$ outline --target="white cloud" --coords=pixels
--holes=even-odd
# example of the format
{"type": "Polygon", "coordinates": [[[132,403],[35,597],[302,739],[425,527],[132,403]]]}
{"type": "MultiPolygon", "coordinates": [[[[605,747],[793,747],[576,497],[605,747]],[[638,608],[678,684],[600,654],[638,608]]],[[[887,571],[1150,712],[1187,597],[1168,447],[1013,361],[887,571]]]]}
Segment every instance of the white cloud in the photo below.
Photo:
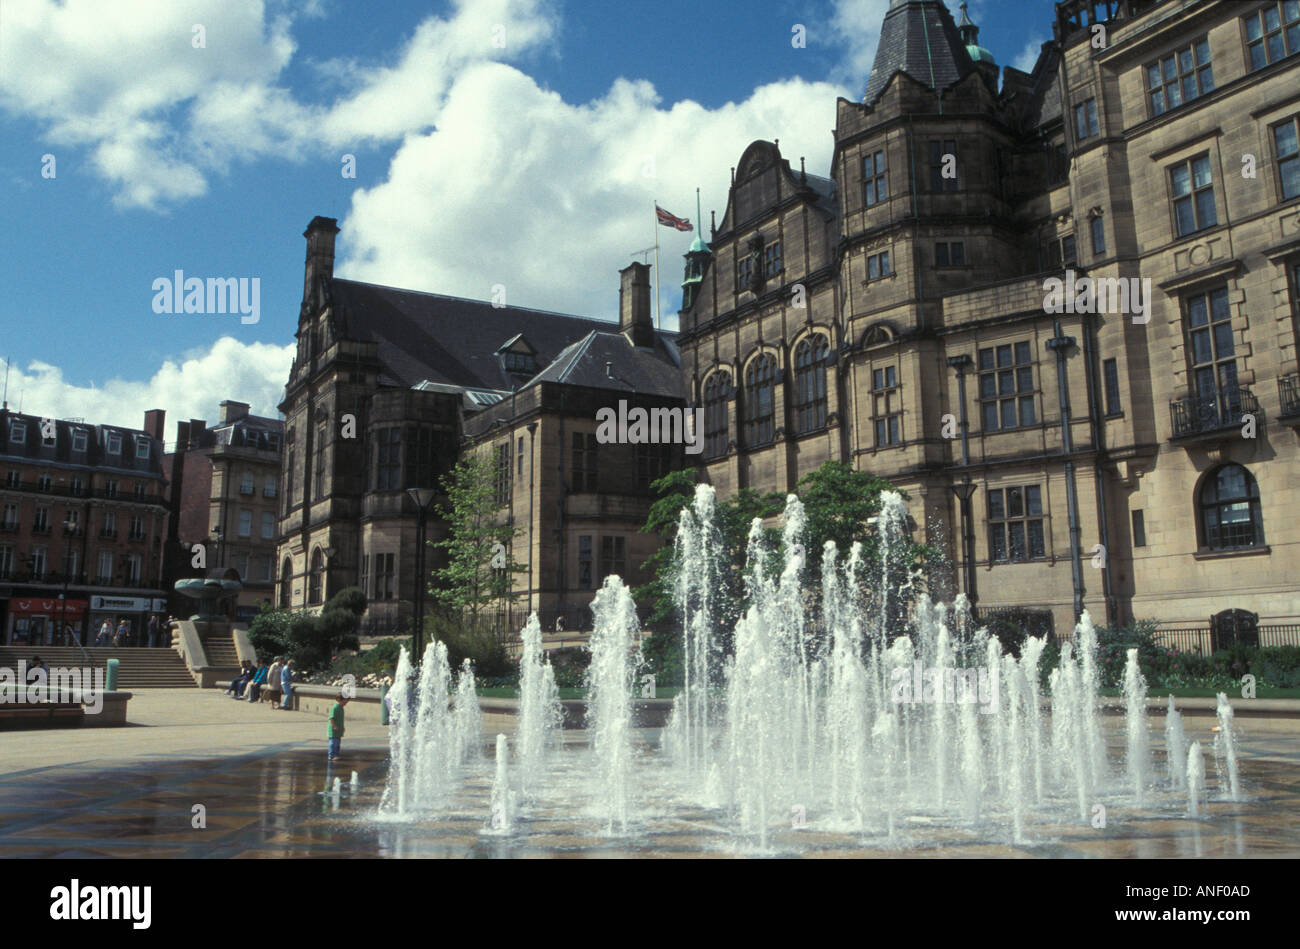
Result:
{"type": "MultiPolygon", "coordinates": [[[[842,90],[829,84],[789,80],[760,87],[745,101],[708,109],[690,100],[663,107],[650,82],[617,80],[603,97],[582,105],[569,104],[514,68],[500,64],[480,64],[463,72],[452,86],[435,132],[408,137],[393,159],[386,182],[357,192],[340,234],[340,276],[485,300],[494,284],[505,285],[508,303],[613,318],[617,313],[618,270],[629,262],[630,252],[653,243],[652,201],[679,215],[695,219],[694,186],[701,186],[706,239],[709,208],[725,212],[730,170],[751,140],[780,138],[782,151],[797,172],[799,155],[808,156],[808,171],[826,175],[832,150],[835,99],[842,90]]],[[[690,236],[660,228],[665,303],[670,305],[690,236]]]]}
{"type": "Polygon", "coordinates": [[[10,408],[45,417],[81,417],[92,423],[141,428],[146,410],[163,407],[167,412],[166,441],[174,439],[175,421],[201,417],[212,423],[218,416],[219,402],[228,399],[250,403],[252,413],[276,418],[296,347],[241,342],[229,336],[220,338],[210,350],[193,352],[177,359],[164,361],[146,381],[112,378],[83,387],[65,381],[60,367],[34,360],[26,368],[10,366],[8,389],[10,408]]]}
{"type": "Polygon", "coordinates": [[[1031,73],[1039,57],[1042,44],[1046,40],[1031,39],[1014,59],[1011,65],[1015,68],[1027,73],[1031,73]]]}
{"type": "Polygon", "coordinates": [[[334,105],[305,105],[279,83],[297,48],[290,32],[295,16],[320,16],[319,3],[272,14],[261,0],[135,0],[130,6],[87,0],[17,0],[6,2],[0,40],[0,108],[39,121],[51,146],[89,148],[96,171],[113,186],[116,204],[156,210],[206,193],[209,174],[225,171],[236,156],[245,163],[270,156],[299,160],[327,149],[393,139],[432,125],[449,83],[460,70],[477,61],[515,58],[549,41],[558,25],[545,0],[459,0],[450,18],[424,20],[390,68],[324,63],[319,68],[354,85],[334,105]],[[193,46],[197,26],[202,26],[204,46],[193,46]]]}
{"type": "Polygon", "coordinates": [[[833,79],[852,88],[854,93],[846,97],[856,101],[861,98],[874,58],[882,22],[889,7],[889,0],[834,0],[832,7],[833,42],[845,51],[833,79]]]}

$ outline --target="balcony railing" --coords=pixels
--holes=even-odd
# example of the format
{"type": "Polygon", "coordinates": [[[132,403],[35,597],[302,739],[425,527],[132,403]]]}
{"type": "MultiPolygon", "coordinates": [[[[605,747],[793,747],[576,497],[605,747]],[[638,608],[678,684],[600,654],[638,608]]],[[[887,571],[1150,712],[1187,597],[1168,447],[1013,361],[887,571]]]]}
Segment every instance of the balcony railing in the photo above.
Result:
{"type": "Polygon", "coordinates": [[[51,528],[50,524],[46,523],[44,524],[34,524],[32,528],[32,533],[34,534],[49,535],[51,532],[51,528]]]}
{"type": "Polygon", "coordinates": [[[114,528],[102,528],[99,533],[99,537],[106,539],[115,539],[117,536],[117,530],[114,528]]]}
{"type": "Polygon", "coordinates": [[[1259,402],[1246,385],[1220,389],[1217,395],[1196,396],[1170,402],[1172,422],[1172,437],[1176,439],[1214,433],[1241,426],[1244,415],[1252,415],[1258,420],[1260,416],[1259,402]]]}
{"type": "Polygon", "coordinates": [[[1278,381],[1279,394],[1281,407],[1281,417],[1300,417],[1300,373],[1293,373],[1288,375],[1280,377],[1278,381]]]}

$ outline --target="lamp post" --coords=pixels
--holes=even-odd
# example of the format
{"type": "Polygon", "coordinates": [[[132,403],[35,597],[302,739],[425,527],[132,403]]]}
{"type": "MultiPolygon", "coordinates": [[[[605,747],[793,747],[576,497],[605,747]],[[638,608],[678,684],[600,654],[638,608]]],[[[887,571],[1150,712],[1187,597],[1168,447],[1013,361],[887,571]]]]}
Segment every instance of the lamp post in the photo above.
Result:
{"type": "MultiPolygon", "coordinates": [[[[59,627],[56,632],[56,639],[62,636],[66,629],[66,601],[72,575],[65,572],[63,590],[59,596],[60,602],[59,627]]],[[[64,522],[65,538],[70,536],[75,525],[69,516],[64,522]]],[[[64,560],[65,566],[69,564],[69,559],[65,551],[64,560]]]]}
{"type": "Polygon", "coordinates": [[[963,477],[961,482],[951,485],[951,489],[959,500],[962,529],[962,545],[966,593],[970,606],[972,619],[976,618],[978,598],[975,563],[975,553],[973,519],[971,500],[978,486],[971,481],[969,473],[968,429],[965,375],[973,363],[968,353],[947,358],[947,365],[957,371],[959,393],[961,442],[963,477]]]}
{"type": "Polygon", "coordinates": [[[434,488],[408,488],[407,492],[417,509],[417,545],[415,563],[414,620],[413,646],[413,660],[419,662],[423,654],[423,625],[426,582],[425,571],[425,555],[427,520],[428,509],[435,495],[434,488]]]}

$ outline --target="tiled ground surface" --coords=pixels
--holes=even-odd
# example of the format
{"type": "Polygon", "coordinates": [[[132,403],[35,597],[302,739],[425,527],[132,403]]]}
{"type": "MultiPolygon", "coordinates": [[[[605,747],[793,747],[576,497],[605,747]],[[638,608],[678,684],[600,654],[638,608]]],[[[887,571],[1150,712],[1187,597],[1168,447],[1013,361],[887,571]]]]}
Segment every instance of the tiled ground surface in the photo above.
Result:
{"type": "MultiPolygon", "coordinates": [[[[604,837],[598,822],[570,803],[537,807],[508,838],[485,833],[491,767],[478,768],[438,820],[409,823],[374,819],[386,771],[385,752],[372,737],[351,742],[339,766],[326,763],[318,741],[287,734],[277,741],[273,729],[299,729],[287,713],[277,726],[268,726],[254,752],[193,755],[189,738],[170,751],[163,742],[113,763],[101,756],[0,772],[0,857],[352,857],[745,856],[757,848],[728,834],[719,811],[675,808],[655,814],[653,801],[642,801],[645,815],[626,838],[604,837]],[[320,793],[337,775],[344,783],[338,805],[320,793]],[[205,808],[206,828],[192,827],[195,804],[205,808]],[[359,772],[359,792],[353,796],[348,785],[352,770],[359,772]]],[[[1242,723],[1243,803],[1217,800],[1212,773],[1210,817],[1200,820],[1179,819],[1180,799],[1158,793],[1144,810],[1112,805],[1104,831],[1080,824],[1033,824],[1026,843],[1013,843],[1004,824],[978,829],[939,825],[924,818],[905,821],[894,840],[827,831],[809,813],[809,828],[774,833],[768,852],[816,857],[1059,857],[1300,856],[1300,737],[1293,728],[1273,729],[1242,723]]],[[[564,786],[550,800],[578,801],[564,786]]],[[[44,731],[46,741],[56,746],[60,735],[44,731]]],[[[213,713],[243,714],[211,704],[213,713]]],[[[565,756],[583,755],[582,749],[566,749],[565,756]]]]}

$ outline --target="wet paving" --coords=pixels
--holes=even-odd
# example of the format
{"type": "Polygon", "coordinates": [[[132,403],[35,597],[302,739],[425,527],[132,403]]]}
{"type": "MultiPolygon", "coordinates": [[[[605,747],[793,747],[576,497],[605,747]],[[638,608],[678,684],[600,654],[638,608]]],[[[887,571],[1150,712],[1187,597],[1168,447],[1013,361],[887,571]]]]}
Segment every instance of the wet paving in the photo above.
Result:
{"type": "MultiPolygon", "coordinates": [[[[1144,857],[1296,857],[1300,849],[1300,735],[1281,733],[1241,741],[1242,801],[1229,802],[1212,777],[1206,818],[1185,819],[1183,796],[1153,790],[1142,807],[1132,806],[1118,790],[1109,800],[1104,828],[1080,820],[1059,802],[1029,813],[1023,840],[1013,841],[1009,822],[995,818],[977,826],[922,813],[902,816],[891,836],[878,829],[845,829],[810,809],[804,826],[774,829],[765,849],[732,833],[726,812],[638,791],[638,814],[626,835],[609,835],[583,796],[589,785],[586,751],[580,744],[557,752],[561,764],[536,803],[525,809],[509,836],[489,831],[491,761],[471,770],[435,817],[403,821],[379,814],[388,756],[380,746],[352,750],[336,765],[296,744],[266,747],[248,755],[207,759],[159,754],[150,763],[106,768],[102,761],[30,769],[0,776],[0,857],[70,858],[74,857],[291,858],[318,857],[699,857],[703,856],[1105,858],[1144,857]],[[323,792],[341,778],[338,800],[323,792]]],[[[646,735],[638,767],[647,787],[662,788],[662,759],[650,752],[651,736],[646,735]]]]}

